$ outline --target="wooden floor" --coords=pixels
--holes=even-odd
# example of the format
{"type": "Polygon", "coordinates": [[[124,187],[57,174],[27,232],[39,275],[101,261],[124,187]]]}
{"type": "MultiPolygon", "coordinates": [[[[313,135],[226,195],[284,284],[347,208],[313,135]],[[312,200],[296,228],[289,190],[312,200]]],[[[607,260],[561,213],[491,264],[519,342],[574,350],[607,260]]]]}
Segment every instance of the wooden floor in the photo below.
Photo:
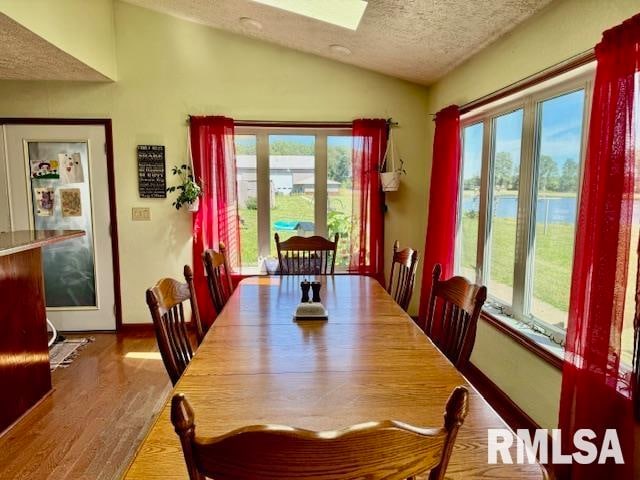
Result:
{"type": "Polygon", "coordinates": [[[88,334],[96,340],[84,348],[77,359],[67,368],[59,368],[53,374],[53,393],[18,423],[0,437],[0,480],[42,480],[46,479],[103,480],[119,479],[170,391],[170,382],[161,360],[149,357],[148,353],[158,354],[154,335],[150,332],[129,334],[88,334]]]}

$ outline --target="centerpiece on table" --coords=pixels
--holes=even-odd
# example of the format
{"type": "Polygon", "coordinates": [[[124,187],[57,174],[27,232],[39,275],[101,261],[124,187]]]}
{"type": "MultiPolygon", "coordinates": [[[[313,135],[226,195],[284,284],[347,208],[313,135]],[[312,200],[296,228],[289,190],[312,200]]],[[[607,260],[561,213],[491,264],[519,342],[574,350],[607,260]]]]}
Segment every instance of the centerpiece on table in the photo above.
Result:
{"type": "Polygon", "coordinates": [[[302,293],[301,302],[297,307],[294,316],[294,320],[328,320],[328,312],[321,302],[320,296],[321,284],[320,282],[303,280],[300,285],[302,293]],[[311,290],[312,294],[311,299],[309,295],[311,290]]]}

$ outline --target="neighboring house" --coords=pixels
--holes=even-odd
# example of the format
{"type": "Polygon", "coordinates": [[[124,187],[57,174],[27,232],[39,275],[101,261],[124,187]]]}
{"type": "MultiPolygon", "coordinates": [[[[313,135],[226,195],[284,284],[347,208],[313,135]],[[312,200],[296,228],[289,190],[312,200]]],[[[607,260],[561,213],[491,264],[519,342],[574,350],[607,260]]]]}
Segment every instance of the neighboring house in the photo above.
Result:
{"type": "MultiPolygon", "coordinates": [[[[311,155],[271,155],[270,160],[271,200],[274,201],[275,194],[288,195],[292,193],[313,193],[315,168],[315,157],[311,155]]],[[[256,155],[236,155],[239,205],[244,206],[247,198],[257,197],[256,172],[256,155]]],[[[340,186],[339,182],[328,180],[328,193],[338,193],[340,186]]]]}
{"type": "MultiPolygon", "coordinates": [[[[315,183],[315,177],[313,173],[311,175],[293,174],[293,184],[292,193],[299,193],[310,194],[314,193],[315,183]]],[[[339,193],[340,186],[340,182],[328,179],[327,182],[327,193],[330,195],[339,193]]]]}

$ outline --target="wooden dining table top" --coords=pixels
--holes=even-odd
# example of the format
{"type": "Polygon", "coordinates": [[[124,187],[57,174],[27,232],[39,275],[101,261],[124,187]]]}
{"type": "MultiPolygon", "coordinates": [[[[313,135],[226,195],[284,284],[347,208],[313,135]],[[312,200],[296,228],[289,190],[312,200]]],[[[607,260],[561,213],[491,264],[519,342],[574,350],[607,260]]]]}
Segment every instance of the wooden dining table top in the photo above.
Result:
{"type": "MultiPolygon", "coordinates": [[[[174,391],[184,393],[194,409],[197,435],[203,437],[217,436],[244,426],[263,424],[278,424],[318,431],[334,430],[369,421],[395,420],[421,427],[442,427],[445,402],[456,385],[466,385],[470,392],[468,416],[460,430],[446,475],[447,479],[543,479],[544,475],[541,465],[488,464],[487,428],[509,428],[480,395],[440,352],[413,321],[392,299],[377,281],[365,276],[336,275],[314,278],[322,282],[321,300],[330,314],[327,321],[293,321],[293,314],[300,299],[300,283],[303,277],[293,276],[248,278],[242,281],[209,331],[174,391]]],[[[125,474],[126,480],[189,479],[180,443],[170,422],[170,397],[125,474]]]]}

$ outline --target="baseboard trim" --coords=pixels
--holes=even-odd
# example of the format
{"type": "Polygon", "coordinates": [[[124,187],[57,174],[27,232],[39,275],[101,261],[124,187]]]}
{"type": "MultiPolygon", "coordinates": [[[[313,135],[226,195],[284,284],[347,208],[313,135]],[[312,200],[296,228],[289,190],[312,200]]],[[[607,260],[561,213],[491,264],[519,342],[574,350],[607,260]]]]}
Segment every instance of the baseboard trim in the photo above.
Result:
{"type": "MultiPolygon", "coordinates": [[[[469,382],[473,385],[489,404],[507,424],[512,430],[527,429],[532,436],[535,430],[541,428],[539,424],[534,420],[525,412],[499,387],[478,368],[470,362],[469,362],[462,372],[469,382]]],[[[555,479],[556,475],[552,464],[548,464],[544,465],[540,464],[546,479],[555,479]]],[[[547,447],[550,451],[552,444],[550,440],[547,447]]],[[[551,458],[549,451],[548,458],[551,458]]]]}
{"type": "Polygon", "coordinates": [[[154,327],[153,323],[122,323],[119,328],[117,333],[141,333],[154,332],[154,327]]]}
{"type": "Polygon", "coordinates": [[[542,428],[525,412],[499,387],[478,368],[470,362],[462,372],[469,381],[480,393],[513,430],[522,429],[534,430],[542,428]]]}

